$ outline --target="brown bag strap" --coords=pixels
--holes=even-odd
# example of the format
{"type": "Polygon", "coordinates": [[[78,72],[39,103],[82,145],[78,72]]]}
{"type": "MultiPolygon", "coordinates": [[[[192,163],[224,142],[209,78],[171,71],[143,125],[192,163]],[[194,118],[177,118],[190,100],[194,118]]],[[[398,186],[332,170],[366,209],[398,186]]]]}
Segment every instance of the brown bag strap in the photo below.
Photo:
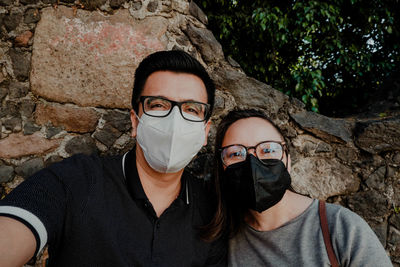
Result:
{"type": "Polygon", "coordinates": [[[325,245],[331,265],[333,267],[339,267],[339,265],[335,254],[333,249],[328,226],[325,201],[320,200],[319,203],[319,210],[320,222],[324,240],[325,245]]]}

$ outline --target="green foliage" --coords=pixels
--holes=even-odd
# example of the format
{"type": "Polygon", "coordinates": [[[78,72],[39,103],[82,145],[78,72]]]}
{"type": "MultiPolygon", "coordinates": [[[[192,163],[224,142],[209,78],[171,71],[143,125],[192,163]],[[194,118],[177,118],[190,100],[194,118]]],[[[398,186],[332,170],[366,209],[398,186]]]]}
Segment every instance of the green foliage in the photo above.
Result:
{"type": "Polygon", "coordinates": [[[209,18],[209,26],[223,46],[225,55],[234,58],[249,75],[267,83],[287,94],[301,99],[309,109],[329,115],[344,115],[348,109],[351,113],[364,104],[367,99],[383,88],[385,79],[400,70],[400,5],[398,0],[369,1],[353,0],[311,1],[288,1],[256,0],[252,1],[228,0],[204,0],[199,3],[209,18]]]}

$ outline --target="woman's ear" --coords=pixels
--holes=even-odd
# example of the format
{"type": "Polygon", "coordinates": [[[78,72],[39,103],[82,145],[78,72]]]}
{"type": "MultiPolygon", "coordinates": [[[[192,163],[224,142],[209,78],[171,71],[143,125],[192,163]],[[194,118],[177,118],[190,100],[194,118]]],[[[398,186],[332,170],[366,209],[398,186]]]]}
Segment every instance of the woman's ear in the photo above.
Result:
{"type": "Polygon", "coordinates": [[[287,156],[287,166],[286,166],[289,173],[290,173],[291,169],[291,158],[289,153],[287,156]]]}
{"type": "Polygon", "coordinates": [[[131,108],[130,115],[132,129],[131,136],[134,138],[136,138],[137,131],[137,127],[139,122],[138,117],[136,115],[135,111],[132,109],[131,108]]]}

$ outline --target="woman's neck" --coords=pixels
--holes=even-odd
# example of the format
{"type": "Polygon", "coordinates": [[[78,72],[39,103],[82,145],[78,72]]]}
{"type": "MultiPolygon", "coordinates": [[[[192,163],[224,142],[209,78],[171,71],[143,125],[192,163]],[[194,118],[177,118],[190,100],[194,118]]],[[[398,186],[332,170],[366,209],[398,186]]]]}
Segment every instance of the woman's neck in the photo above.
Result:
{"type": "Polygon", "coordinates": [[[291,191],[287,190],[284,195],[281,201],[272,207],[260,213],[254,210],[250,210],[245,217],[245,222],[253,228],[259,231],[268,231],[276,229],[295,218],[305,211],[309,207],[312,202],[311,198],[295,193],[291,191]]]}

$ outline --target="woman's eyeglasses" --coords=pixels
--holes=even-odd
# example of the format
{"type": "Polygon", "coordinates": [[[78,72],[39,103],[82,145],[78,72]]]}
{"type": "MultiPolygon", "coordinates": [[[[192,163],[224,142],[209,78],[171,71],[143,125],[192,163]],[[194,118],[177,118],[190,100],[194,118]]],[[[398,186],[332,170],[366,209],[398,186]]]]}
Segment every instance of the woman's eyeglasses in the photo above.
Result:
{"type": "Polygon", "coordinates": [[[263,141],[254,146],[247,147],[243,145],[239,144],[235,144],[220,148],[221,154],[221,158],[224,165],[227,166],[244,161],[246,160],[249,149],[254,149],[256,157],[260,160],[267,159],[275,159],[282,160],[285,151],[287,151],[286,146],[284,143],[273,141],[263,141]]]}

